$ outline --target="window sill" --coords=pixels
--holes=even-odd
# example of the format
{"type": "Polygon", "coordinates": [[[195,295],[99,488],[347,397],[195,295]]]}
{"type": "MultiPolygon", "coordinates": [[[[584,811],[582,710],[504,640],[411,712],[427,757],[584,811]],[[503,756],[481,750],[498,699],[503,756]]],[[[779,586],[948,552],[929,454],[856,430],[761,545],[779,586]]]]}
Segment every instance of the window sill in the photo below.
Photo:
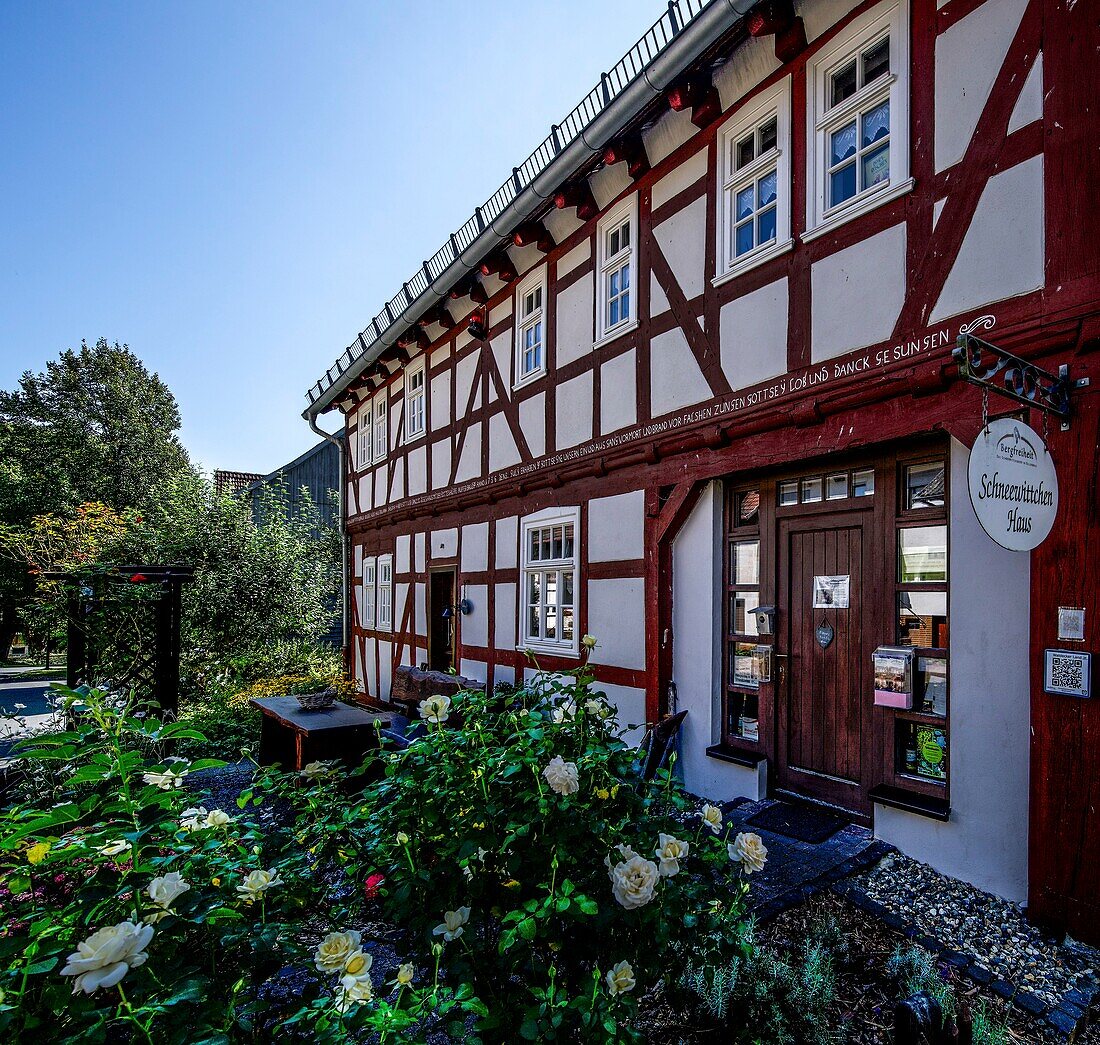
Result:
{"type": "Polygon", "coordinates": [[[723,273],[711,279],[711,286],[718,287],[769,261],[786,253],[793,249],[794,243],[793,237],[761,253],[748,258],[736,264],[723,273]]]}
{"type": "Polygon", "coordinates": [[[404,437],[402,441],[402,446],[409,446],[418,442],[424,439],[426,435],[426,431],[420,431],[418,433],[404,437]]]}
{"type": "Polygon", "coordinates": [[[767,756],[762,753],[750,752],[720,744],[706,748],[705,753],[710,758],[751,769],[755,769],[762,763],[767,761],[767,756]]]}
{"type": "Polygon", "coordinates": [[[825,217],[812,229],[803,233],[801,239],[803,243],[808,243],[834,230],[842,225],[908,193],[914,188],[915,180],[911,177],[891,188],[869,194],[857,202],[825,217]]]}
{"type": "Polygon", "coordinates": [[[546,370],[542,368],[514,382],[512,386],[513,391],[519,390],[535,383],[546,376],[546,370]]]}
{"type": "Polygon", "coordinates": [[[553,646],[531,642],[516,646],[517,652],[525,653],[529,650],[534,653],[565,658],[576,659],[580,657],[579,647],[553,646]]]}
{"type": "Polygon", "coordinates": [[[639,324],[636,319],[627,324],[619,326],[605,334],[593,343],[592,349],[596,350],[637,329],[639,324]]]}
{"type": "Polygon", "coordinates": [[[869,796],[875,804],[883,805],[942,822],[949,822],[951,810],[949,803],[946,799],[924,795],[887,784],[882,784],[870,789],[869,796]]]}

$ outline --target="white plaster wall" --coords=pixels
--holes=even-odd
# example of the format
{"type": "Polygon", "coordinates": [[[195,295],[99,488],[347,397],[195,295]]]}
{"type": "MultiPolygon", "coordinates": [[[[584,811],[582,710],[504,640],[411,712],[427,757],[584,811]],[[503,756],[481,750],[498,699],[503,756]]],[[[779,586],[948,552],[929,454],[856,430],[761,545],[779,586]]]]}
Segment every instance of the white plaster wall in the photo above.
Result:
{"type": "Polygon", "coordinates": [[[489,423],[489,471],[494,472],[518,464],[521,458],[516,442],[509,427],[507,418],[502,412],[492,416],[489,423]]]}
{"type": "Polygon", "coordinates": [[[410,572],[411,560],[411,537],[407,534],[398,534],[395,540],[394,573],[403,574],[410,572]]]}
{"type": "MultiPolygon", "coordinates": [[[[352,515],[357,514],[356,509],[360,512],[368,510],[373,507],[372,501],[373,483],[373,478],[371,473],[360,478],[358,485],[358,504],[351,503],[349,507],[352,515]]],[[[354,486],[349,486],[350,490],[354,491],[354,486]]],[[[348,500],[354,502],[354,496],[348,500]]]]}
{"type": "Polygon", "coordinates": [[[636,423],[637,415],[635,350],[631,349],[603,362],[601,366],[601,407],[600,419],[601,433],[605,435],[636,423]]]}
{"type": "Polygon", "coordinates": [[[516,648],[517,621],[516,614],[516,584],[500,583],[495,585],[494,630],[494,647],[499,650],[507,650],[516,648]]]}
{"type": "Polygon", "coordinates": [[[602,692],[617,710],[619,730],[623,730],[623,738],[626,743],[637,746],[645,736],[646,722],[645,693],[643,689],[596,682],[592,687],[594,692],[602,692]]]}
{"type": "Polygon", "coordinates": [[[593,410],[592,391],[592,372],[586,372],[558,386],[556,398],[556,448],[560,450],[577,445],[591,439],[593,410]]]}
{"type": "Polygon", "coordinates": [[[1029,0],[997,0],[983,4],[937,37],[936,46],[935,103],[935,165],[938,172],[961,160],[970,141],[1029,0]]]}
{"type": "MultiPolygon", "coordinates": [[[[404,470],[398,461],[393,470],[393,477],[389,495],[389,502],[393,503],[401,499],[405,496],[404,482],[404,470]]],[[[380,484],[379,489],[384,490],[384,484],[387,480],[381,477],[387,474],[384,471],[380,477],[380,484]]]]}
{"type": "Polygon", "coordinates": [[[954,264],[930,318],[932,323],[985,303],[1021,295],[1040,288],[1045,284],[1045,238],[1043,156],[1038,155],[989,179],[954,264]]]}
{"type": "Polygon", "coordinates": [[[706,748],[720,740],[721,692],[721,560],[722,491],[719,481],[708,484],[673,544],[673,678],[676,685],[679,710],[688,710],[681,737],[681,766],[687,791],[720,802],[743,796],[755,799],[766,793],[766,782],[758,772],[707,757],[706,748]]]}
{"type": "Polygon", "coordinates": [[[410,584],[403,582],[394,583],[393,610],[393,622],[395,630],[401,630],[404,623],[407,601],[409,597],[410,584]]]}
{"type": "Polygon", "coordinates": [[[610,167],[602,167],[593,173],[587,180],[594,199],[601,210],[607,207],[616,197],[630,186],[632,182],[627,170],[627,166],[623,161],[610,167]]]}
{"type": "MultiPolygon", "coordinates": [[[[495,362],[505,388],[510,387],[511,379],[511,365],[513,353],[513,333],[510,327],[492,340],[490,344],[495,362]]],[[[496,386],[494,381],[490,379],[489,385],[490,391],[488,401],[493,402],[496,398],[496,386]]]]}
{"type": "Polygon", "coordinates": [[[618,578],[614,579],[590,579],[587,586],[588,608],[588,632],[596,637],[600,645],[598,656],[601,663],[632,669],[645,669],[644,612],[644,584],[642,578],[618,578]]]}
{"type": "Polygon", "coordinates": [[[426,463],[427,449],[421,441],[416,447],[409,451],[408,458],[408,495],[412,496],[426,492],[426,463]]]}
{"type": "Polygon", "coordinates": [[[541,392],[520,402],[519,409],[519,419],[521,428],[531,453],[536,459],[545,453],[545,394],[541,392]]]}
{"type": "Polygon", "coordinates": [[[471,678],[484,683],[487,677],[486,665],[483,661],[471,660],[463,658],[460,662],[459,673],[466,678],[471,678]]]}
{"type": "Polygon", "coordinates": [[[592,349],[594,316],[594,282],[592,274],[579,279],[556,296],[556,326],[555,345],[557,366],[562,366],[589,353],[592,349]]]}
{"type": "Polygon", "coordinates": [[[466,355],[457,362],[455,373],[456,409],[460,414],[466,410],[468,402],[471,409],[477,409],[481,404],[481,390],[480,383],[474,393],[473,400],[470,399],[471,387],[477,366],[479,353],[475,351],[466,355]]]}
{"type": "MultiPolygon", "coordinates": [[[[489,326],[494,327],[500,322],[511,315],[513,310],[513,297],[507,297],[490,310],[489,315],[489,326]]],[[[517,265],[517,272],[522,272],[523,268],[517,265]]]]}
{"type": "Polygon", "coordinates": [[[703,292],[704,284],[705,243],[706,237],[706,198],[702,197],[677,212],[653,229],[653,233],[684,295],[689,301],[703,292]]]}
{"type": "Polygon", "coordinates": [[[559,279],[567,275],[590,258],[592,250],[592,239],[585,239],[561,257],[557,263],[556,274],[559,279]]]}
{"type": "Polygon", "coordinates": [[[425,569],[426,564],[425,557],[426,535],[422,532],[416,532],[413,541],[414,566],[415,572],[422,573],[425,569]]]}
{"type": "Polygon", "coordinates": [[[676,112],[669,110],[653,126],[642,131],[643,142],[651,166],[655,166],[696,133],[697,129],[691,122],[691,111],[676,112]]]}
{"type": "Polygon", "coordinates": [[[651,192],[651,205],[654,210],[677,194],[696,182],[707,173],[707,149],[701,149],[653,184],[651,192]]]}
{"type": "Polygon", "coordinates": [[[656,417],[711,398],[712,393],[688,345],[683,331],[677,327],[653,338],[651,344],[651,397],[652,415],[656,417]]]}
{"type": "Polygon", "coordinates": [[[481,422],[474,422],[468,427],[462,449],[456,474],[456,482],[461,482],[479,476],[481,471],[481,452],[482,426],[481,422]]]}
{"type": "Polygon", "coordinates": [[[432,443],[432,488],[437,489],[448,485],[450,475],[452,451],[449,436],[432,443]]]}
{"type": "Polygon", "coordinates": [[[743,388],[787,372],[788,280],[783,278],[727,303],[720,311],[720,347],[722,367],[733,389],[743,388]]]}
{"type": "Polygon", "coordinates": [[[557,244],[562,242],[584,224],[577,218],[575,208],[559,210],[555,208],[546,213],[542,220],[547,229],[557,244]]]}
{"type": "Polygon", "coordinates": [[[663,289],[657,279],[655,274],[651,273],[650,278],[650,316],[653,318],[659,316],[670,309],[670,305],[663,289]]]}
{"type": "Polygon", "coordinates": [[[379,666],[376,693],[383,699],[388,698],[391,689],[392,673],[391,663],[393,654],[392,643],[386,640],[378,640],[377,645],[379,660],[379,666]]]}
{"type": "Polygon", "coordinates": [[[354,668],[358,689],[366,694],[369,690],[362,660],[362,653],[360,645],[357,643],[355,647],[355,659],[354,668]]]}
{"type": "Polygon", "coordinates": [[[482,572],[488,570],[488,544],[489,522],[482,522],[462,526],[461,539],[461,569],[463,573],[482,572]]]}
{"type": "Polygon", "coordinates": [[[380,693],[378,682],[378,674],[375,663],[376,640],[367,639],[365,645],[366,651],[364,668],[366,691],[375,696],[388,696],[388,689],[385,694],[380,693]]]}
{"type": "Polygon", "coordinates": [[[875,811],[875,834],[917,859],[1015,902],[1026,899],[1027,877],[1030,723],[1029,658],[1030,556],[1001,549],[981,530],[971,506],[967,488],[968,449],[954,439],[951,444],[951,497],[949,618],[951,622],[949,661],[951,819],[946,824],[878,805],[875,811]]]}
{"type": "Polygon", "coordinates": [[[518,564],[518,519],[514,517],[506,517],[497,521],[496,526],[495,551],[496,569],[515,569],[518,564]]]}
{"type": "Polygon", "coordinates": [[[906,227],[902,223],[818,261],[811,269],[812,360],[816,362],[889,339],[902,306],[905,290],[906,227]]]}
{"type": "Polygon", "coordinates": [[[426,604],[426,586],[423,582],[414,584],[414,629],[417,635],[424,635],[427,631],[426,604]]]}
{"type": "Polygon", "coordinates": [[[857,6],[860,0],[795,0],[795,13],[804,19],[808,42],[812,42],[830,28],[846,14],[857,6]]]}
{"type": "Polygon", "coordinates": [[[458,555],[458,528],[451,528],[432,532],[430,539],[430,558],[435,559],[453,558],[458,555]]]}
{"type": "Polygon", "coordinates": [[[461,638],[463,643],[473,646],[488,647],[488,590],[486,585],[465,585],[463,589],[465,597],[472,603],[471,613],[462,617],[461,628],[461,638]]]}
{"type": "Polygon", "coordinates": [[[1031,68],[1009,122],[1008,133],[1010,134],[1033,122],[1042,118],[1044,98],[1043,91],[1043,56],[1040,50],[1031,68]]]}
{"type": "Polygon", "coordinates": [[[539,263],[543,256],[533,243],[522,247],[508,246],[506,250],[515,267],[515,271],[521,275],[539,263]]]}
{"type": "Polygon", "coordinates": [[[737,103],[747,93],[781,65],[774,53],[774,37],[769,36],[758,38],[750,38],[739,44],[732,57],[715,71],[712,80],[719,93],[720,102],[724,111],[737,103]]]}
{"type": "Polygon", "coordinates": [[[642,558],[644,553],[644,491],[637,490],[617,495],[591,499],[588,503],[588,558],[590,562],[618,561],[642,558]]]}

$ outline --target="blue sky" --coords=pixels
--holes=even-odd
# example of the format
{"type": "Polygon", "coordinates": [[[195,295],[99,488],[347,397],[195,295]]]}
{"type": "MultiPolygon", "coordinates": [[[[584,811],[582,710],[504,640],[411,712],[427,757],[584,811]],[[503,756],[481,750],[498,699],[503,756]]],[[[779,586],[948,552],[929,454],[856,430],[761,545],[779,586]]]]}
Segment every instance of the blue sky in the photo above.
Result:
{"type": "Polygon", "coordinates": [[[338,2],[32,2],[0,0],[0,387],[11,388],[25,369],[39,370],[61,350],[102,336],[127,343],[167,382],[181,404],[184,443],[203,466],[266,472],[291,459],[316,441],[300,415],[306,390],[426,256],[430,255],[654,20],[665,5],[647,0],[561,0],[533,3],[425,0],[338,2]]]}

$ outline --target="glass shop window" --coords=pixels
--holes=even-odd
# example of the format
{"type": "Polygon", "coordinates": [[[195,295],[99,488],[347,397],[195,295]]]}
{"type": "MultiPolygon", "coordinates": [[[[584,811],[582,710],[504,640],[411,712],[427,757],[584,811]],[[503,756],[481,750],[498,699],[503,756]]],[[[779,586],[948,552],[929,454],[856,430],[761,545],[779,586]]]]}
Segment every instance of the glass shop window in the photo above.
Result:
{"type": "Polygon", "coordinates": [[[761,645],[771,640],[760,636],[755,612],[761,603],[761,573],[759,529],[760,503],[759,489],[730,491],[727,500],[725,643],[725,669],[726,685],[723,700],[722,740],[755,743],[760,740],[760,707],[759,690],[761,681],[770,681],[770,647],[761,645]]]}

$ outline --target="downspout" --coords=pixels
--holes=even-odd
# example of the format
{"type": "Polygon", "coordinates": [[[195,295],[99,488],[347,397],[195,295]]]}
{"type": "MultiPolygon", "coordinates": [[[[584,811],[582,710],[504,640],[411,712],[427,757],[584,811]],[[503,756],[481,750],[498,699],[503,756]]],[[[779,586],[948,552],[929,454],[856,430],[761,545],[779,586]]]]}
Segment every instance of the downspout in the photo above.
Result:
{"type": "Polygon", "coordinates": [[[346,440],[325,431],[318,426],[315,414],[307,413],[303,415],[314,432],[337,447],[339,458],[338,470],[340,478],[339,500],[340,510],[341,546],[342,550],[341,561],[341,649],[345,672],[350,675],[354,669],[350,655],[350,596],[349,573],[350,539],[347,524],[346,440]]]}

